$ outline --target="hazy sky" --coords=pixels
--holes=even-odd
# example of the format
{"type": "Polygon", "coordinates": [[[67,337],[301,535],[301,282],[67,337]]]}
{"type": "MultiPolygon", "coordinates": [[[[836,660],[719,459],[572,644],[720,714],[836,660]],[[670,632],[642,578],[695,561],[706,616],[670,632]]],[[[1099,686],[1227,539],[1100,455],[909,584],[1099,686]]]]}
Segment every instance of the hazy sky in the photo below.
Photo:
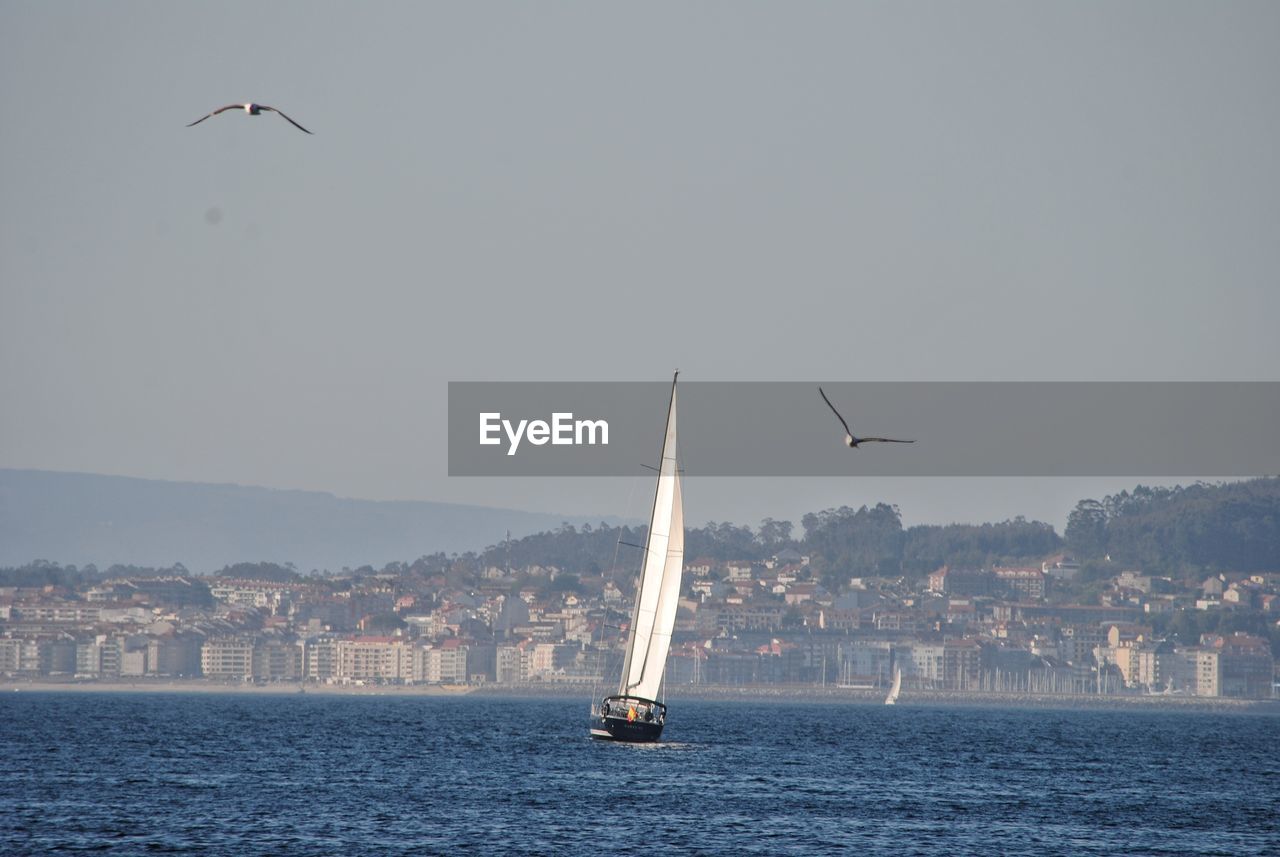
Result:
{"type": "MultiPolygon", "coordinates": [[[[644,515],[628,480],[448,479],[445,440],[448,380],[664,380],[678,366],[687,380],[1277,380],[1280,310],[1280,7],[1277,3],[681,3],[219,4],[7,2],[0,16],[0,465],[299,488],[373,499],[432,499],[565,512],[644,515]],[[280,107],[315,133],[308,137],[277,117],[230,113],[184,128],[217,105],[251,100],[280,107]]],[[[898,501],[909,520],[987,519],[1021,512],[1060,521],[1076,498],[1133,484],[1120,480],[692,480],[685,493],[689,520],[757,521],[847,502],[898,501]]]]}

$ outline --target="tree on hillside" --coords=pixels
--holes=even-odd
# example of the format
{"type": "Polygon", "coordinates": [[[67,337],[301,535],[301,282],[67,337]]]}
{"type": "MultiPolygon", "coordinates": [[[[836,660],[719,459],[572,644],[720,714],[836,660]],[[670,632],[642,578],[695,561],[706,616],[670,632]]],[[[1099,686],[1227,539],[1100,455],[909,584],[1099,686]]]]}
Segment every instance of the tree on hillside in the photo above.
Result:
{"type": "Polygon", "coordinates": [[[1096,558],[1104,556],[1107,551],[1107,513],[1103,503],[1092,499],[1086,499],[1080,501],[1070,514],[1064,535],[1067,547],[1080,558],[1096,558]]]}
{"type": "Polygon", "coordinates": [[[1010,521],[977,525],[958,524],[913,526],[906,531],[903,555],[903,570],[911,576],[923,576],[946,564],[973,568],[988,567],[995,564],[1038,563],[1041,558],[1061,550],[1062,540],[1048,523],[1028,520],[1020,516],[1010,521]]]}
{"type": "Polygon", "coordinates": [[[763,519],[758,530],[757,540],[764,550],[771,553],[776,553],[790,545],[793,525],[790,521],[778,521],[770,517],[763,519]]]}
{"type": "Polygon", "coordinates": [[[1114,560],[1153,571],[1193,576],[1204,570],[1268,570],[1280,567],[1280,479],[1265,478],[1217,485],[1202,483],[1171,488],[1150,488],[1143,486],[1106,497],[1103,501],[1082,500],[1070,516],[1066,532],[1067,546],[1082,559],[1098,558],[1109,554],[1114,560]]]}
{"type": "Polygon", "coordinates": [[[872,507],[863,506],[856,510],[848,506],[805,515],[802,520],[806,549],[825,558],[832,574],[838,577],[894,575],[900,572],[903,546],[903,531],[898,508],[882,503],[872,507]]]}
{"type": "Polygon", "coordinates": [[[277,582],[295,582],[301,579],[291,563],[285,566],[269,562],[259,562],[257,563],[239,563],[227,566],[214,573],[216,577],[277,582]]]}

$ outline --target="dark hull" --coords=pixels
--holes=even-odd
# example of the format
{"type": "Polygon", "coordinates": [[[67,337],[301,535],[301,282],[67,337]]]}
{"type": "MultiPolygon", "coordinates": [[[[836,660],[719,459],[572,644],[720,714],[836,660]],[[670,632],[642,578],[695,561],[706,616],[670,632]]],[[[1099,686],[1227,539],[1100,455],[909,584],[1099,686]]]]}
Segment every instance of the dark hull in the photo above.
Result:
{"type": "Polygon", "coordinates": [[[622,718],[608,717],[610,718],[599,718],[592,724],[591,733],[592,738],[638,743],[648,743],[658,741],[663,729],[663,724],[632,722],[628,722],[622,718]]]}
{"type": "Polygon", "coordinates": [[[614,697],[603,700],[600,710],[593,714],[590,730],[591,738],[636,743],[650,743],[659,740],[664,727],[666,708],[661,703],[632,697],[614,697]]]}

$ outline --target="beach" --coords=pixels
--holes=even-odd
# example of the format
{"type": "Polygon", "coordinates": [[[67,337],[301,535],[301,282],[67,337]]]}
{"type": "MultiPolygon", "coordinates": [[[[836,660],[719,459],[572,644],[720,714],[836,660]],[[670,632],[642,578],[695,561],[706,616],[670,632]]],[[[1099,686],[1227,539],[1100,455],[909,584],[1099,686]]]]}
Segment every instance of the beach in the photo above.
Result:
{"type": "MultiPolygon", "coordinates": [[[[197,679],[138,679],[114,681],[42,680],[7,679],[0,681],[0,693],[27,692],[90,693],[159,693],[348,696],[444,697],[470,696],[513,699],[537,697],[593,699],[603,688],[576,683],[474,684],[428,684],[424,685],[220,682],[197,679]]],[[[1132,695],[1038,694],[936,690],[904,690],[898,700],[898,706],[975,706],[1068,709],[1280,712],[1280,700],[1267,700],[1165,695],[1132,695]]],[[[790,686],[728,686],[700,685],[672,687],[666,692],[667,702],[685,699],[724,701],[846,703],[860,705],[883,705],[885,691],[804,685],[790,686]]]]}

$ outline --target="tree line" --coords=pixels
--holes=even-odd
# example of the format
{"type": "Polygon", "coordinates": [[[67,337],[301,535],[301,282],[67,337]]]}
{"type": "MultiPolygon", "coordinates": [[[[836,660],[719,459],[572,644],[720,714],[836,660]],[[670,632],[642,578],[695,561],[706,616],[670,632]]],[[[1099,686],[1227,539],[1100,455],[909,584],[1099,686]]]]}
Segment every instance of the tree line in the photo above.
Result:
{"type": "MultiPolygon", "coordinates": [[[[1020,517],[996,523],[903,526],[899,508],[883,503],[855,508],[844,506],[803,515],[799,534],[791,522],[765,518],[757,528],[720,521],[685,529],[685,561],[706,558],[715,562],[767,560],[788,549],[810,557],[815,576],[836,589],[851,577],[920,577],[945,564],[963,567],[1027,564],[1063,550],[1090,566],[1109,569],[1121,566],[1186,577],[1206,571],[1255,571],[1280,569],[1280,478],[1263,478],[1242,482],[1154,488],[1140,486],[1100,500],[1082,499],[1071,514],[1063,537],[1049,524],[1020,517]]],[[[443,575],[452,585],[488,568],[521,569],[540,564],[582,577],[638,568],[647,527],[605,524],[569,526],[496,543],[477,553],[424,555],[411,563],[390,562],[381,573],[425,577],[443,575]]],[[[0,586],[83,585],[117,577],[189,574],[181,564],[166,568],[62,566],[42,560],[17,568],[0,568],[0,586]]],[[[233,564],[215,572],[216,576],[282,580],[304,579],[294,566],[262,562],[233,564]]],[[[343,579],[357,579],[377,573],[371,566],[343,570],[343,579]]]]}
{"type": "Polygon", "coordinates": [[[1081,500],[1070,515],[1064,535],[1067,548],[1081,560],[1106,559],[1145,571],[1183,577],[1209,571],[1260,571],[1280,568],[1280,478],[1263,478],[1239,482],[1155,488],[1141,486],[1102,498],[1081,500]]]}
{"type": "MultiPolygon", "coordinates": [[[[903,526],[899,508],[881,502],[873,506],[841,507],[804,515],[801,522],[803,533],[793,538],[793,523],[766,518],[757,528],[713,521],[702,527],[685,528],[685,562],[705,559],[720,563],[732,561],[763,562],[788,549],[810,557],[816,575],[832,584],[859,576],[924,576],[947,562],[976,567],[993,564],[1037,560],[1062,548],[1062,541],[1050,524],[1018,518],[1000,523],[903,526]]],[[[481,567],[522,568],[532,564],[551,565],[576,574],[598,574],[611,569],[637,567],[647,528],[601,524],[597,527],[562,525],[559,529],[490,546],[477,558],[481,567]]]]}

